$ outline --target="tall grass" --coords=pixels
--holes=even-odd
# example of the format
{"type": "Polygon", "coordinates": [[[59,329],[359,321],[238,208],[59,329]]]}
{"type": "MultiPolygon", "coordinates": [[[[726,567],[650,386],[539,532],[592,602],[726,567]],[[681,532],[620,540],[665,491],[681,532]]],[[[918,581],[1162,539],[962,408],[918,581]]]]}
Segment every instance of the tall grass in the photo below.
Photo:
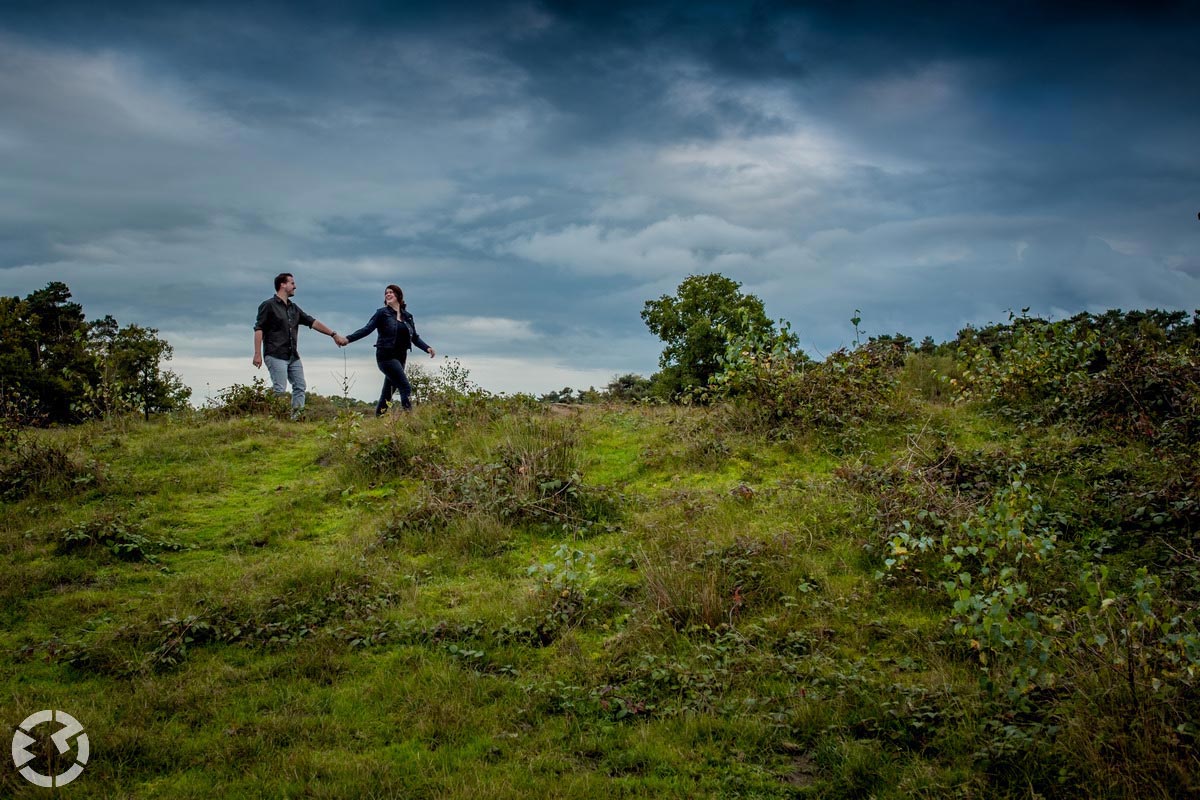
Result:
{"type": "MultiPolygon", "coordinates": [[[[1195,614],[1193,544],[1181,535],[1195,517],[1185,457],[1143,444],[995,419],[976,407],[947,404],[925,380],[940,363],[911,357],[894,375],[904,408],[880,415],[852,442],[845,427],[795,426],[787,437],[747,424],[739,408],[589,407],[560,418],[525,400],[452,396],[382,420],[347,412],[293,424],[254,413],[44,432],[45,439],[104,479],[4,500],[0,537],[2,718],[17,722],[40,708],[62,708],[86,724],[94,759],[69,790],[79,797],[493,796],[860,797],[1184,797],[1198,789],[1196,688],[1187,676],[1187,650],[1163,651],[1161,623],[1195,614]],[[1021,464],[1041,516],[1025,530],[1053,532],[1060,559],[1049,566],[1032,558],[1010,573],[1026,585],[1029,610],[1082,609],[1111,623],[1107,641],[1053,650],[1056,678],[1010,696],[1007,646],[955,630],[969,621],[943,585],[961,572],[986,585],[976,559],[943,576],[943,545],[969,547],[962,525],[1000,535],[1002,489],[1021,464]],[[1063,579],[1094,561],[1109,568],[1106,588],[1093,606],[1063,579]],[[1135,655],[1135,684],[1112,660],[1135,655]],[[1140,567],[1160,581],[1131,594],[1140,567]]],[[[39,792],[11,769],[0,771],[0,795],[33,798],[39,792]]]]}

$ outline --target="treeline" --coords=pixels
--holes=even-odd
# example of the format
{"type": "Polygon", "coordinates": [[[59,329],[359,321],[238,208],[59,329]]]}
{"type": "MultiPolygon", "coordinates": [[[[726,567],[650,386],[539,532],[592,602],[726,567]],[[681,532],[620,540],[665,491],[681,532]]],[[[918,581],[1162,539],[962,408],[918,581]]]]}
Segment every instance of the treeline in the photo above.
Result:
{"type": "MultiPolygon", "coordinates": [[[[569,387],[539,395],[538,401],[559,403],[628,402],[705,402],[731,396],[730,369],[747,347],[757,354],[767,350],[794,365],[811,363],[811,359],[799,348],[799,340],[786,321],[773,322],[767,315],[761,298],[741,291],[741,284],[718,273],[689,276],[680,283],[675,294],[645,301],[641,316],[650,332],[665,343],[659,360],[660,370],[649,377],[631,373],[616,376],[603,388],[573,389],[569,387]]],[[[898,333],[871,337],[867,345],[879,352],[887,352],[893,361],[910,352],[933,354],[953,352],[953,343],[938,344],[928,335],[917,345],[911,337],[898,333]]],[[[855,348],[859,347],[857,325],[861,321],[857,316],[851,320],[856,330],[855,348]]]]}
{"type": "Polygon", "coordinates": [[[538,397],[543,402],[657,401],[662,402],[733,402],[763,425],[841,428],[902,413],[898,388],[903,379],[928,399],[985,401],[1006,415],[1032,422],[1071,421],[1155,440],[1170,438],[1191,443],[1200,438],[1200,312],[1156,309],[1079,314],[1058,322],[1011,312],[1008,321],[960,330],[955,339],[940,343],[928,336],[919,342],[901,332],[860,339],[858,311],[850,321],[855,327],[855,343],[816,362],[802,350],[787,321],[772,322],[758,297],[741,292],[741,284],[719,274],[688,276],[673,294],[646,301],[641,315],[650,331],[664,342],[659,371],[648,378],[633,374],[620,375],[602,389],[574,390],[568,387],[538,397]]]}
{"type": "Polygon", "coordinates": [[[154,329],[132,324],[122,326],[110,315],[88,322],[80,304],[71,301],[71,292],[64,283],[55,281],[24,297],[0,297],[0,398],[5,418],[23,424],[73,423],[110,414],[137,411],[146,416],[184,408],[192,392],[177,375],[162,365],[174,355],[171,347],[154,329]]]}

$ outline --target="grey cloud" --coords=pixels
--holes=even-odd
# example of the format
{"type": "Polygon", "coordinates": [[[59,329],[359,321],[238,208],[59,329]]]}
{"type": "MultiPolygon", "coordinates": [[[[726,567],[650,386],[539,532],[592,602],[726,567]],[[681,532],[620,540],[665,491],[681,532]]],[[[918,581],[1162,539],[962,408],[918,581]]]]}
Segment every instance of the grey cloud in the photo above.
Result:
{"type": "MultiPolygon", "coordinates": [[[[247,355],[249,319],[277,270],[297,273],[300,305],[341,329],[366,320],[386,283],[399,282],[440,352],[463,355],[500,376],[525,365],[542,377],[654,370],[659,347],[638,317],[643,301],[671,291],[687,273],[720,270],[766,299],[769,315],[791,319],[809,346],[825,352],[851,340],[850,315],[860,307],[868,330],[949,337],[964,323],[1000,319],[1007,307],[1076,310],[1102,305],[1197,305],[1195,197],[1200,109],[1188,79],[1197,67],[1195,18],[1166,3],[1142,12],[1102,4],[1064,13],[1035,2],[955,7],[869,3],[646,3],[379,4],[53,4],[7,4],[0,16],[0,292],[23,293],[65,279],[88,312],[169,329],[192,366],[247,355]]],[[[373,367],[366,348],[356,352],[364,396],[373,391],[373,367]]],[[[339,358],[315,338],[305,357],[339,358]]]]}

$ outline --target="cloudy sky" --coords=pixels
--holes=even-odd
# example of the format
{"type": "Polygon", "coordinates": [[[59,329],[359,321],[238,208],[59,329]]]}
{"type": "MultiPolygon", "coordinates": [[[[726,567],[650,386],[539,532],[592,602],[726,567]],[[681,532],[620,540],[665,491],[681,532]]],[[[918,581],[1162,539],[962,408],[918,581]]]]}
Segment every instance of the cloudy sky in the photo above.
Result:
{"type": "MultiPolygon", "coordinates": [[[[947,339],[968,323],[1000,322],[1010,308],[1059,317],[1083,310],[1200,307],[1200,8],[1194,3],[1015,2],[944,4],[893,3],[545,2],[424,4],[281,2],[268,3],[0,3],[0,295],[24,295],[54,280],[66,282],[88,315],[155,327],[176,348],[173,366],[203,399],[233,383],[251,380],[252,318],[279,270],[296,274],[299,305],[341,332],[364,324],[390,281],[403,286],[423,337],[492,391],[530,391],[606,384],[616,373],[654,373],[661,347],[638,316],[645,301],[670,292],[689,274],[721,272],[764,300],[770,317],[787,319],[815,357],[851,343],[855,308],[865,331],[947,339]]],[[[354,376],[354,395],[372,399],[380,382],[369,340],[340,351],[325,337],[305,330],[300,336],[310,387],[332,395],[344,369],[354,376]]]]}

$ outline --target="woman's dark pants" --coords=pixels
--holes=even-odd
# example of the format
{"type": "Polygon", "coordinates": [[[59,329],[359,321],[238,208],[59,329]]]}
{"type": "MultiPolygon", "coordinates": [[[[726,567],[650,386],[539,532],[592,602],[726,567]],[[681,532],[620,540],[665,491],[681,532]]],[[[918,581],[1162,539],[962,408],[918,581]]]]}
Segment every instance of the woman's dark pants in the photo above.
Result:
{"type": "Polygon", "coordinates": [[[401,405],[405,410],[411,410],[411,387],[405,372],[405,359],[397,358],[393,356],[386,359],[377,359],[377,366],[385,376],[382,392],[376,407],[376,415],[380,416],[384,414],[396,389],[400,389],[401,405]]]}

